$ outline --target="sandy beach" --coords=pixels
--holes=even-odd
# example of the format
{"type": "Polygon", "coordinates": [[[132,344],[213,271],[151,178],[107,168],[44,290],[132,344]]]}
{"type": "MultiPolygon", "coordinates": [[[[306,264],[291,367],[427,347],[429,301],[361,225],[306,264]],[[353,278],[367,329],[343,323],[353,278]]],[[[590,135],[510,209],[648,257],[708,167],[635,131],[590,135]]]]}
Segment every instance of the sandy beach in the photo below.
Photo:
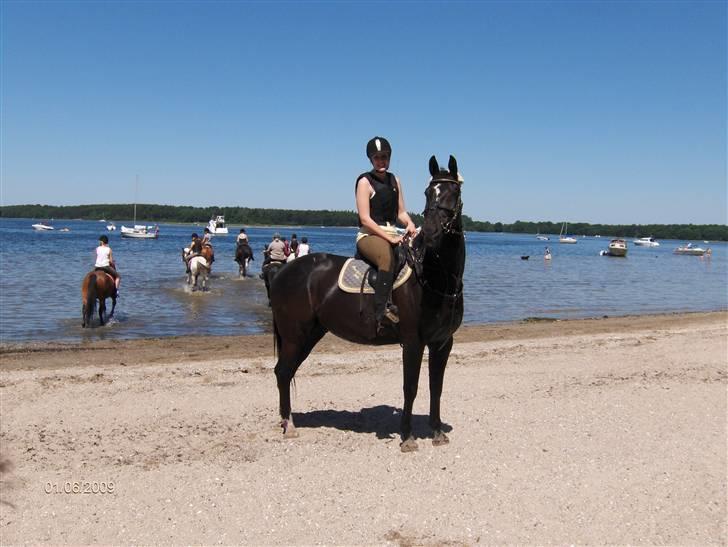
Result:
{"type": "Polygon", "coordinates": [[[1,453],[0,540],[4,544],[248,544],[263,545],[358,544],[423,545],[527,544],[726,544],[726,393],[728,354],[728,312],[720,312],[566,321],[540,321],[465,327],[458,332],[445,379],[442,412],[451,443],[438,448],[429,443],[427,367],[423,367],[414,421],[420,451],[401,454],[398,435],[402,383],[399,347],[373,348],[348,344],[328,335],[299,370],[292,400],[299,438],[283,439],[278,423],[272,336],[177,338],[80,344],[3,344],[0,353],[1,453]]]}

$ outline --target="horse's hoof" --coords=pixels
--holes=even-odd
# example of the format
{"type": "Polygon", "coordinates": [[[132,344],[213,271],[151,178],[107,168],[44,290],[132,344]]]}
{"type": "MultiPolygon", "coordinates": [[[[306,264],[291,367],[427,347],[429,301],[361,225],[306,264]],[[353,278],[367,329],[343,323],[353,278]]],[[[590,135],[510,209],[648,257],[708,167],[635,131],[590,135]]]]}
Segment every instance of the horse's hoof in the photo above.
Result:
{"type": "Polygon", "coordinates": [[[410,437],[404,441],[400,444],[400,448],[402,453],[414,452],[418,450],[418,445],[416,441],[415,441],[413,437],[410,437]]]}
{"type": "Polygon", "coordinates": [[[283,420],[280,424],[283,430],[283,434],[284,438],[297,438],[299,435],[293,423],[287,420],[283,420]]]}
{"type": "Polygon", "coordinates": [[[450,443],[449,439],[443,431],[439,431],[434,434],[432,441],[432,446],[440,446],[445,445],[450,443]]]}

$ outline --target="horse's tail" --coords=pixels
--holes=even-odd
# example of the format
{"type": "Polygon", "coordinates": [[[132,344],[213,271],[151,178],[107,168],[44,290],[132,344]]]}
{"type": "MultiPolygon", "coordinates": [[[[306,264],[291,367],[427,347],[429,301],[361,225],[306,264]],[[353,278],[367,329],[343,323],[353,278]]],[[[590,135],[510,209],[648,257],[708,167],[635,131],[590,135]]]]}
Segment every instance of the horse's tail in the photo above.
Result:
{"type": "Polygon", "coordinates": [[[95,272],[91,272],[88,277],[88,282],[86,286],[85,298],[83,302],[84,320],[84,325],[89,323],[95,312],[95,307],[97,295],[96,276],[95,272]]]}

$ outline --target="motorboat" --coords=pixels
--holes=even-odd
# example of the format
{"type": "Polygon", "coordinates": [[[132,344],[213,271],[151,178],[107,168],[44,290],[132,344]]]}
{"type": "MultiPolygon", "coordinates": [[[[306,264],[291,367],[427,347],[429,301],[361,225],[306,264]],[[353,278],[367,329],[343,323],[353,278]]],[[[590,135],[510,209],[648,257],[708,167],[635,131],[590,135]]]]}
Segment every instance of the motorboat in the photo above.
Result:
{"type": "Polygon", "coordinates": [[[657,247],[661,245],[651,236],[648,237],[644,237],[633,240],[633,244],[638,246],[653,247],[657,247]]]}
{"type": "Polygon", "coordinates": [[[678,247],[674,250],[674,254],[683,255],[702,256],[706,254],[706,253],[711,254],[711,248],[706,249],[698,246],[693,246],[692,242],[686,244],[678,247]]]}
{"type": "Polygon", "coordinates": [[[109,231],[116,231],[117,228],[116,227],[113,223],[106,225],[106,229],[109,231]]]}
{"type": "Polygon", "coordinates": [[[606,254],[610,256],[621,257],[626,257],[628,248],[626,240],[622,239],[614,239],[610,241],[606,254]]]}
{"type": "Polygon", "coordinates": [[[564,222],[562,225],[561,230],[559,236],[559,243],[570,244],[577,244],[577,239],[568,235],[568,223],[564,222]]]}
{"type": "Polygon", "coordinates": [[[64,227],[60,229],[59,232],[70,232],[70,228],[66,227],[64,227]]]}
{"type": "Polygon", "coordinates": [[[211,219],[208,223],[208,228],[212,234],[217,235],[226,235],[229,233],[226,225],[225,224],[225,220],[223,215],[217,215],[211,219]]]}
{"type": "Polygon", "coordinates": [[[550,240],[549,239],[549,237],[544,235],[537,234],[536,237],[537,240],[546,241],[550,240]]]}
{"type": "Polygon", "coordinates": [[[50,231],[54,230],[54,228],[46,223],[41,222],[32,225],[32,228],[37,231],[50,231]]]}
{"type": "Polygon", "coordinates": [[[157,225],[135,225],[131,228],[122,225],[120,229],[121,233],[121,237],[125,238],[148,239],[158,239],[159,229],[157,225]]]}

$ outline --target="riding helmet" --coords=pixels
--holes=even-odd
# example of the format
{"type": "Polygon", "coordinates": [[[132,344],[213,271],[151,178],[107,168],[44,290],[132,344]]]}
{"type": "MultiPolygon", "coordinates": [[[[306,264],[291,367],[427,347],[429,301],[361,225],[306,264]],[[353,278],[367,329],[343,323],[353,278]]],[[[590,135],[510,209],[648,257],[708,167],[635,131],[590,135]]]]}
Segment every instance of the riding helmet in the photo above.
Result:
{"type": "Polygon", "coordinates": [[[390,158],[392,150],[390,145],[386,138],[375,136],[367,143],[366,152],[369,159],[373,156],[378,153],[386,153],[390,158]]]}
{"type": "Polygon", "coordinates": [[[191,239],[198,239],[199,237],[197,233],[193,233],[191,237],[193,238],[191,239]]]}

